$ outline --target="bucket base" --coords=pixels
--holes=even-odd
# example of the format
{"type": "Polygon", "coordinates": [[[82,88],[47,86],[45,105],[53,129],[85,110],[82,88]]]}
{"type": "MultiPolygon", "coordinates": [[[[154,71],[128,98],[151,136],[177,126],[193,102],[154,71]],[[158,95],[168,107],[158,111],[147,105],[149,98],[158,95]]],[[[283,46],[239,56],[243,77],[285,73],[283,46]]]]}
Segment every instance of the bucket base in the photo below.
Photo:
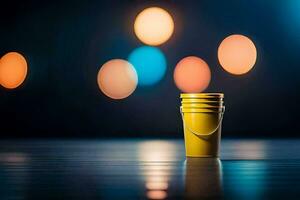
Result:
{"type": "Polygon", "coordinates": [[[196,156],[190,155],[186,155],[187,158],[219,158],[219,156],[206,155],[196,156]]]}

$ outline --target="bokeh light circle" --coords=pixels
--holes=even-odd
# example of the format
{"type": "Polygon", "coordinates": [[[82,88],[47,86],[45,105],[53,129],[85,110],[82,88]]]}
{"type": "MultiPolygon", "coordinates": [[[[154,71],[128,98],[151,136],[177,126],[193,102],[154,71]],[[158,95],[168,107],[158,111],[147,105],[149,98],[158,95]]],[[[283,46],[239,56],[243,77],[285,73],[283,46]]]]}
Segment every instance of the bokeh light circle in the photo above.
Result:
{"type": "Polygon", "coordinates": [[[162,51],[159,49],[155,47],[149,46],[142,46],[132,51],[128,58],[128,61],[133,65],[137,72],[139,80],[139,85],[145,86],[152,85],[160,81],[164,76],[166,72],[166,59],[162,51]]]}
{"type": "Polygon", "coordinates": [[[10,52],[6,54],[0,59],[0,84],[4,87],[9,89],[13,89],[16,88],[21,85],[24,81],[26,77],[27,73],[27,64],[26,60],[20,53],[14,52],[10,52]]]}
{"type": "Polygon", "coordinates": [[[210,82],[211,78],[211,72],[208,65],[205,61],[200,58],[193,56],[189,56],[184,58],[176,65],[174,72],[174,80],[177,87],[183,92],[192,93],[196,93],[204,91],[208,86],[210,82]]]}
{"type": "Polygon", "coordinates": [[[231,35],[225,38],[221,43],[218,49],[218,58],[221,66],[228,72],[232,74],[239,75],[244,74],[251,70],[256,62],[257,54],[256,48],[254,44],[248,37],[242,35],[234,34],[236,35],[231,35]]]}
{"type": "Polygon", "coordinates": [[[174,29],[174,22],[171,15],[168,12],[161,8],[157,7],[152,7],[145,9],[141,12],[138,15],[135,20],[134,25],[134,30],[137,37],[144,43],[148,45],[152,45],[154,46],[159,45],[165,42],[170,38],[173,33],[174,29]]]}
{"type": "Polygon", "coordinates": [[[131,94],[133,93],[136,88],[138,80],[137,74],[134,68],[130,63],[125,60],[119,59],[114,59],[105,63],[100,69],[98,73],[97,79],[98,85],[100,89],[104,94],[113,99],[122,99],[127,97],[131,94]]]}

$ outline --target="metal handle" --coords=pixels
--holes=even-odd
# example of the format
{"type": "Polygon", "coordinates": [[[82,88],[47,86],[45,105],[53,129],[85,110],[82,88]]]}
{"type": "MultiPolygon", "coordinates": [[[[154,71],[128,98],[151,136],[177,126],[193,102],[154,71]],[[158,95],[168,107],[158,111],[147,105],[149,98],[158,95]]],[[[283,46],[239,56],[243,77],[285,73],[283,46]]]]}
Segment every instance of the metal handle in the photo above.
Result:
{"type": "Polygon", "coordinates": [[[182,112],[182,108],[180,108],[180,113],[181,113],[184,126],[185,127],[191,132],[196,135],[199,136],[209,136],[215,132],[220,126],[222,122],[225,110],[225,108],[224,106],[221,112],[221,117],[218,123],[218,124],[214,130],[208,133],[201,133],[194,131],[187,125],[186,124],[184,120],[184,113],[182,112]]]}

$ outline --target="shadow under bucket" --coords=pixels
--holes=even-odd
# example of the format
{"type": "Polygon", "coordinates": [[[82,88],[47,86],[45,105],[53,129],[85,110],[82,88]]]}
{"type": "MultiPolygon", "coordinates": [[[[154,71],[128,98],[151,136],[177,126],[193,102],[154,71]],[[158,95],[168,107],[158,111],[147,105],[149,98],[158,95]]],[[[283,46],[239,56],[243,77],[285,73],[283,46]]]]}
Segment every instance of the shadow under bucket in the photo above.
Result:
{"type": "MultiPolygon", "coordinates": [[[[196,103],[195,105],[191,104],[189,106],[181,105],[180,109],[182,116],[183,122],[185,143],[186,155],[188,157],[219,157],[219,153],[221,134],[221,129],[223,116],[225,111],[225,108],[222,103],[217,106],[208,106],[204,105],[202,106],[196,103]]],[[[197,94],[190,94],[194,99],[202,99],[200,98],[206,95],[202,93],[197,96],[197,94]]],[[[188,96],[189,94],[185,94],[181,95],[182,100],[184,97],[192,98],[188,96]]],[[[221,95],[223,100],[223,94],[219,94],[213,93],[213,95],[221,95]]],[[[206,94],[209,95],[209,93],[206,94]]]]}

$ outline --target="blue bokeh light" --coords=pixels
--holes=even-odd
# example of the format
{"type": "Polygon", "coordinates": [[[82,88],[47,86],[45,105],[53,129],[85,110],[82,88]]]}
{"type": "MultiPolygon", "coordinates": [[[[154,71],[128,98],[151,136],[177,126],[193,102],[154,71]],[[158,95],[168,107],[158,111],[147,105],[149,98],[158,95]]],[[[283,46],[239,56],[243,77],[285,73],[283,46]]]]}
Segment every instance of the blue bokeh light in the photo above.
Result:
{"type": "Polygon", "coordinates": [[[137,72],[138,76],[138,84],[142,86],[145,86],[152,85],[160,81],[164,76],[166,72],[166,59],[162,51],[159,49],[155,47],[147,46],[144,46],[137,48],[131,52],[128,58],[128,60],[135,68],[137,72]]]}

